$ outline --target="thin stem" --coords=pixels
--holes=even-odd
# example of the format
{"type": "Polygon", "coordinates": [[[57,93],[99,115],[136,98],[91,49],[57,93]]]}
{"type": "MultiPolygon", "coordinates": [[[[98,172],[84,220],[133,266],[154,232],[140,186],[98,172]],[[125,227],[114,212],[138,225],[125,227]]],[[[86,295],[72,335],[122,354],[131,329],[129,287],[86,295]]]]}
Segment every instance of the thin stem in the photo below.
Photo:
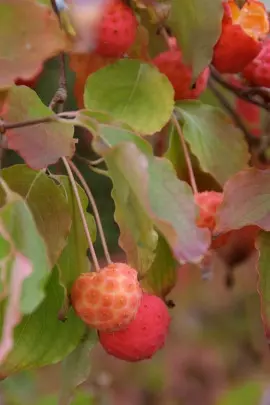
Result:
{"type": "Polygon", "coordinates": [[[77,111],[68,111],[66,112],[61,112],[56,115],[60,118],[72,119],[76,118],[77,114],[77,111]]]}
{"type": "MultiPolygon", "coordinates": [[[[198,193],[198,190],[192,165],[192,164],[189,152],[185,141],[181,127],[174,113],[173,113],[171,117],[171,121],[175,127],[176,130],[179,136],[180,140],[183,150],[188,170],[190,181],[191,186],[195,194],[198,193]]],[[[161,26],[159,31],[162,36],[164,39],[169,49],[170,49],[170,37],[167,32],[165,28],[161,26]]]]}
{"type": "Polygon", "coordinates": [[[70,111],[72,112],[65,112],[45,117],[29,120],[16,122],[14,123],[10,123],[3,121],[0,118],[0,134],[4,134],[6,130],[8,130],[22,128],[46,123],[59,122],[59,118],[68,119],[74,119],[76,116],[76,112],[70,111]]]}
{"type": "Polygon", "coordinates": [[[263,88],[247,87],[243,89],[228,82],[214,67],[210,65],[211,77],[218,83],[225,88],[233,93],[238,97],[248,102],[258,106],[263,109],[269,112],[270,110],[270,94],[269,90],[263,88]],[[264,101],[261,101],[253,97],[259,97],[264,101]]]}
{"type": "Polygon", "coordinates": [[[37,125],[50,122],[54,122],[57,121],[57,116],[49,116],[47,117],[39,118],[37,119],[29,120],[13,123],[8,123],[0,120],[0,132],[3,133],[7,130],[13,129],[20,128],[37,125]]]}
{"type": "Polygon", "coordinates": [[[223,107],[231,117],[233,120],[235,124],[243,133],[249,145],[253,145],[258,144],[259,140],[249,132],[249,131],[241,118],[236,112],[230,104],[224,95],[218,90],[214,84],[212,79],[210,77],[208,84],[208,86],[213,93],[217,98],[219,100],[223,107]]]}
{"type": "Polygon", "coordinates": [[[100,164],[104,162],[105,161],[103,157],[101,157],[95,160],[90,160],[83,157],[77,154],[76,153],[76,158],[88,165],[93,166],[95,166],[100,164]]]}
{"type": "Polygon", "coordinates": [[[100,236],[106,260],[107,260],[108,264],[111,264],[112,262],[108,248],[106,240],[101,221],[99,213],[92,193],[88,185],[79,170],[76,166],[72,161],[69,161],[69,165],[80,181],[87,195],[92,207],[95,218],[100,236]]]}
{"type": "Polygon", "coordinates": [[[93,244],[91,238],[88,227],[86,219],[81,202],[77,186],[70,166],[71,166],[69,161],[64,157],[61,158],[65,167],[72,186],[73,191],[79,208],[80,214],[82,221],[85,233],[88,243],[91,255],[95,268],[97,272],[100,271],[100,267],[98,261],[93,244]]]}
{"type": "Polygon", "coordinates": [[[174,113],[173,112],[171,119],[172,122],[179,136],[180,140],[183,150],[188,170],[190,179],[191,186],[193,190],[194,194],[198,193],[198,190],[192,165],[191,159],[190,156],[184,137],[181,127],[174,113]]]}

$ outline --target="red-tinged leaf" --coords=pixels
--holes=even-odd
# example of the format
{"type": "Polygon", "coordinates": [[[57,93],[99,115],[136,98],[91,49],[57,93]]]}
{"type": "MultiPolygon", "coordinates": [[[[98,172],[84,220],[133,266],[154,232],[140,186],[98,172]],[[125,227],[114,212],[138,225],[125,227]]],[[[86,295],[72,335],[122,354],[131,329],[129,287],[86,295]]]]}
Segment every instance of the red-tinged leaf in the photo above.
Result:
{"type": "MultiPolygon", "coordinates": [[[[108,165],[110,175],[116,188],[115,176],[120,172],[124,181],[129,187],[139,203],[139,207],[149,218],[164,237],[169,245],[176,259],[181,262],[199,262],[208,249],[210,241],[210,235],[208,230],[204,229],[199,229],[196,225],[196,221],[197,209],[194,202],[192,191],[186,183],[178,180],[175,172],[170,162],[166,159],[143,154],[133,143],[122,143],[115,147],[105,154],[105,159],[108,165]]],[[[120,203],[123,205],[127,204],[126,195],[122,195],[120,203]]]]}
{"type": "Polygon", "coordinates": [[[58,20],[52,9],[31,0],[0,0],[0,38],[2,39],[0,43],[0,88],[5,88],[11,86],[18,77],[28,80],[40,72],[44,61],[56,55],[61,51],[67,49],[68,43],[66,38],[60,28],[58,20]]]}
{"type": "Polygon", "coordinates": [[[32,265],[29,259],[17,252],[11,268],[10,273],[9,298],[6,307],[2,330],[2,335],[0,343],[0,365],[12,349],[13,345],[13,331],[15,327],[20,321],[21,317],[20,312],[20,303],[23,285],[24,280],[29,277],[32,272],[32,265]]]}
{"type": "MultiPolygon", "coordinates": [[[[6,131],[9,149],[15,150],[25,161],[28,166],[34,169],[41,169],[57,162],[60,157],[65,156],[72,156],[75,149],[75,141],[73,138],[74,126],[61,122],[49,122],[22,128],[18,128],[6,131]]],[[[1,116],[5,122],[13,123],[40,118],[51,116],[54,114],[48,107],[43,104],[35,92],[31,89],[25,86],[13,86],[10,90],[6,99],[1,116]]]]}
{"type": "Polygon", "coordinates": [[[270,335],[270,275],[269,271],[270,253],[270,232],[261,231],[257,239],[256,243],[256,247],[259,254],[257,267],[259,278],[258,286],[258,290],[260,295],[261,307],[261,314],[264,325],[266,335],[269,337],[270,335]]]}
{"type": "Polygon", "coordinates": [[[216,221],[216,232],[226,232],[233,229],[239,229],[249,225],[256,225],[265,230],[270,231],[270,170],[260,170],[255,168],[251,168],[240,172],[234,176],[225,184],[224,191],[224,200],[217,212],[216,221]]]}

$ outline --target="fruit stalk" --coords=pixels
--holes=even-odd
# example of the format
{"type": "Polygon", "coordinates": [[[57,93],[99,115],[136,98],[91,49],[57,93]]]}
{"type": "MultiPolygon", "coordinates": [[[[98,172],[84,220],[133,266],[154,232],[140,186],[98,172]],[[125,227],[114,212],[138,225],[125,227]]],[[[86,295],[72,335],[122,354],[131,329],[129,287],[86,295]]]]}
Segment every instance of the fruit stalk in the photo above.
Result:
{"type": "Polygon", "coordinates": [[[62,161],[66,169],[69,178],[79,209],[85,233],[88,243],[91,255],[94,265],[96,272],[100,272],[100,267],[98,261],[93,244],[91,238],[88,227],[86,219],[84,213],[77,187],[73,174],[68,161],[65,157],[62,157],[62,161]]]}
{"type": "Polygon", "coordinates": [[[80,181],[87,195],[92,207],[95,218],[100,236],[102,245],[104,252],[104,254],[108,264],[111,264],[112,262],[108,248],[106,240],[101,221],[97,206],[94,199],[93,195],[88,185],[79,170],[76,166],[72,161],[69,161],[69,165],[72,170],[76,175],[80,181]]]}

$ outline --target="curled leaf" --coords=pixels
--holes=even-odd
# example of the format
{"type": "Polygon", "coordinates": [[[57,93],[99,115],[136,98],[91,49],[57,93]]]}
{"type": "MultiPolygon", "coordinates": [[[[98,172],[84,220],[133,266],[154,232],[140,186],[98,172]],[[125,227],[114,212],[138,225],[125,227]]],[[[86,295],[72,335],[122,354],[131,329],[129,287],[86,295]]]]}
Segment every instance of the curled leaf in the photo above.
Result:
{"type": "Polygon", "coordinates": [[[30,261],[20,253],[16,253],[15,257],[10,269],[9,297],[6,306],[2,330],[2,334],[0,342],[0,365],[12,349],[13,345],[13,331],[16,325],[20,322],[21,318],[20,303],[23,285],[24,280],[29,277],[33,270],[32,266],[30,261]]]}

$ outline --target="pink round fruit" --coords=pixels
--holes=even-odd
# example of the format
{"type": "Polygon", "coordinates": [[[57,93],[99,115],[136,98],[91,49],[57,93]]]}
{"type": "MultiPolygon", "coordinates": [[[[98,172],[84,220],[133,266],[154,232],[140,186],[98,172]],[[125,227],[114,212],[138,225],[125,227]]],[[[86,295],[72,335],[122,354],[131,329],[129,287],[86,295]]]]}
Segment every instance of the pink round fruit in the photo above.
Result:
{"type": "Polygon", "coordinates": [[[182,54],[179,48],[177,49],[171,48],[170,50],[162,53],[156,56],[153,60],[154,65],[158,68],[160,72],[167,76],[171,83],[174,89],[175,93],[175,100],[190,99],[197,99],[206,88],[209,75],[209,69],[207,68],[200,74],[194,86],[191,89],[192,83],[192,69],[183,62],[182,58],[182,54]]]}
{"type": "Polygon", "coordinates": [[[159,297],[144,293],[143,296],[140,307],[135,318],[126,329],[111,333],[103,332],[99,332],[99,339],[101,344],[107,353],[115,357],[125,361],[134,362],[151,358],[156,352],[164,346],[170,323],[170,316],[166,305],[159,297]]]}
{"type": "Polygon", "coordinates": [[[108,7],[105,11],[104,15],[99,27],[97,35],[97,40],[96,53],[105,57],[119,57],[123,56],[135,42],[138,24],[136,17],[132,10],[120,0],[114,0],[109,3],[108,7]]]}
{"type": "Polygon", "coordinates": [[[135,317],[141,302],[142,294],[142,290],[138,282],[136,270],[123,263],[113,263],[104,268],[99,272],[92,272],[81,274],[75,282],[71,291],[71,301],[75,311],[80,318],[88,325],[99,330],[113,331],[121,329],[127,326],[135,317]]]}

